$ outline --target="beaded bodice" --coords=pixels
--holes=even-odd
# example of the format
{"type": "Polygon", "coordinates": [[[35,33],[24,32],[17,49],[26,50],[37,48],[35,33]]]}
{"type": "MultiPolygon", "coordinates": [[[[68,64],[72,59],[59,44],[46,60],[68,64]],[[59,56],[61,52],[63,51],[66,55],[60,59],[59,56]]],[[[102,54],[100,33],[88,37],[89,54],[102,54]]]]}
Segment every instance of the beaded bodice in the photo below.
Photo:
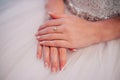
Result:
{"type": "Polygon", "coordinates": [[[91,21],[96,21],[106,19],[112,18],[110,17],[120,16],[120,0],[66,0],[67,7],[68,7],[71,12],[78,16],[91,21]]]}

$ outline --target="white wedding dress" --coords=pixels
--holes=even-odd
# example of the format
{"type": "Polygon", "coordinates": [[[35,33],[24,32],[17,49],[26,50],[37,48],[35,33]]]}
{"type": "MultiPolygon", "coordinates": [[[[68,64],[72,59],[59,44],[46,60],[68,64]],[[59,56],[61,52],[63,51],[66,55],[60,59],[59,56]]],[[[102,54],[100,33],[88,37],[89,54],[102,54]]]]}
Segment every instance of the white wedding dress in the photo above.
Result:
{"type": "Polygon", "coordinates": [[[68,60],[63,70],[57,73],[51,73],[49,69],[44,68],[43,61],[36,58],[37,41],[34,35],[36,32],[38,28],[43,22],[45,17],[44,0],[0,0],[0,80],[120,80],[120,39],[114,40],[104,43],[97,44],[86,48],[80,49],[76,52],[72,53],[72,54],[68,52],[68,60]]]}

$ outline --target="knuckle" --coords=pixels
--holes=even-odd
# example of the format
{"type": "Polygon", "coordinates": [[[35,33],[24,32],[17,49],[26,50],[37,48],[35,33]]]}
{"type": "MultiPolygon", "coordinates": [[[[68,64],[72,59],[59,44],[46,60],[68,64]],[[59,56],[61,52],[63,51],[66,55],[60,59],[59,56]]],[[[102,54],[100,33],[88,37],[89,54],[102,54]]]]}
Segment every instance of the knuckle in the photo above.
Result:
{"type": "Polygon", "coordinates": [[[49,41],[46,43],[50,46],[54,46],[53,43],[53,41],[49,41]]]}
{"type": "Polygon", "coordinates": [[[51,21],[48,21],[44,24],[47,26],[51,25],[51,21]]]}
{"type": "Polygon", "coordinates": [[[44,40],[44,44],[47,45],[50,43],[46,41],[45,42],[44,40]]]}
{"type": "MultiPolygon", "coordinates": [[[[55,45],[54,41],[49,41],[49,43],[52,47],[53,46],[55,45]]],[[[52,51],[52,50],[51,49],[51,51],[52,51]]],[[[53,53],[52,52],[52,54],[53,54],[53,53]]]]}
{"type": "Polygon", "coordinates": [[[46,32],[48,32],[49,34],[50,31],[47,27],[46,32]]]}
{"type": "MultiPolygon", "coordinates": [[[[46,35],[44,35],[43,38],[45,39],[49,39],[50,37],[50,35],[48,34],[46,35]]],[[[41,36],[41,38],[42,38],[42,37],[41,36]]]]}
{"type": "Polygon", "coordinates": [[[54,47],[53,50],[56,55],[57,50],[58,49],[54,47]]]}
{"type": "Polygon", "coordinates": [[[40,31],[38,31],[37,35],[41,34],[40,33],[40,31]]]}
{"type": "Polygon", "coordinates": [[[57,54],[56,55],[56,50],[54,49],[51,50],[52,55],[56,56],[57,54]]]}
{"type": "Polygon", "coordinates": [[[61,29],[62,31],[66,32],[67,31],[67,27],[66,26],[62,26],[61,29]]]}
{"type": "Polygon", "coordinates": [[[61,20],[62,23],[65,23],[66,21],[65,17],[64,19],[63,17],[61,20]]]}
{"type": "Polygon", "coordinates": [[[62,26],[60,27],[61,31],[65,32],[63,31],[65,31],[64,26],[62,26]]]}
{"type": "Polygon", "coordinates": [[[50,22],[51,21],[46,21],[45,25],[46,24],[49,24],[50,22]]]}
{"type": "Polygon", "coordinates": [[[40,41],[45,39],[45,36],[41,36],[39,39],[40,41]]]}
{"type": "Polygon", "coordinates": [[[69,21],[68,17],[67,19],[66,17],[64,20],[65,23],[68,23],[69,21]]]}
{"type": "Polygon", "coordinates": [[[50,39],[53,39],[53,35],[51,34],[50,33],[47,37],[50,39]]]}
{"type": "Polygon", "coordinates": [[[64,20],[65,24],[67,22],[67,18],[65,18],[64,20]]]}
{"type": "Polygon", "coordinates": [[[60,44],[56,41],[54,41],[53,44],[54,45],[58,46],[60,44]]]}
{"type": "Polygon", "coordinates": [[[65,62],[66,60],[66,56],[64,55],[65,56],[61,56],[60,59],[61,62],[65,62]]]}
{"type": "Polygon", "coordinates": [[[43,41],[43,44],[48,45],[51,43],[47,41],[43,41]]]}
{"type": "Polygon", "coordinates": [[[66,53],[64,49],[60,49],[60,55],[64,55],[66,53]]]}

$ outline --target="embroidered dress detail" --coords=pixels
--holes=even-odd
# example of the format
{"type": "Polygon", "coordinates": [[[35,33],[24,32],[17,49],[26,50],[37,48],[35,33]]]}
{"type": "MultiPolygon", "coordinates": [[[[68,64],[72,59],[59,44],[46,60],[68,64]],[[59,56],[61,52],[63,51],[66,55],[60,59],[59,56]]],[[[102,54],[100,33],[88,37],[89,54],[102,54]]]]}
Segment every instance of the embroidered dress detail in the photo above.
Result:
{"type": "Polygon", "coordinates": [[[74,14],[78,16],[88,20],[91,21],[97,21],[111,18],[116,16],[120,16],[120,0],[66,0],[66,4],[70,11],[74,14]]]}

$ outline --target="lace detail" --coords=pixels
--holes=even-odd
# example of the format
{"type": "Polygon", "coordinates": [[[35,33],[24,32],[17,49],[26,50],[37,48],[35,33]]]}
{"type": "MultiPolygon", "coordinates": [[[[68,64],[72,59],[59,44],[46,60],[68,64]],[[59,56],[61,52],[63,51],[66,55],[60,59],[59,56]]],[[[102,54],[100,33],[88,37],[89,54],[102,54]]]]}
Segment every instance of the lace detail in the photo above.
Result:
{"type": "Polygon", "coordinates": [[[120,16],[120,0],[66,0],[66,3],[71,12],[78,16],[88,20],[91,21],[97,21],[105,19],[109,19],[109,18],[117,16],[120,16]]]}

